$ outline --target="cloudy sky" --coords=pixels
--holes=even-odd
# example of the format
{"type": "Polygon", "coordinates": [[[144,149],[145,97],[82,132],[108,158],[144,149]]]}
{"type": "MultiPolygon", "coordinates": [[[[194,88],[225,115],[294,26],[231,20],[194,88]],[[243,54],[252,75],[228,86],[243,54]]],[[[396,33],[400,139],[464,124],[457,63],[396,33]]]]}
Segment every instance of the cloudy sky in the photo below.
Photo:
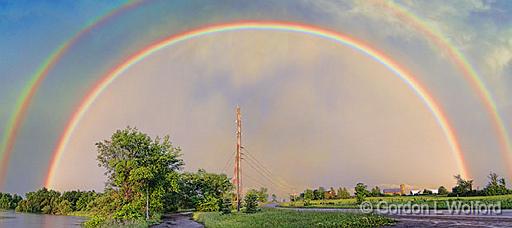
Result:
{"type": "MultiPolygon", "coordinates": [[[[102,190],[104,171],[97,167],[94,143],[107,138],[117,129],[132,125],[153,136],[169,134],[174,144],[182,148],[187,172],[203,168],[209,171],[232,174],[232,156],[235,146],[235,107],[240,104],[242,111],[245,152],[260,162],[285,184],[277,186],[261,176],[247,161],[245,183],[249,187],[267,186],[274,192],[281,194],[318,186],[344,186],[351,188],[358,182],[385,187],[403,183],[417,187],[453,186],[453,175],[461,172],[443,131],[421,98],[389,69],[361,52],[327,39],[303,33],[274,30],[238,30],[207,35],[177,43],[154,53],[128,69],[98,97],[78,124],[64,150],[51,187],[62,190],[79,188],[102,190]]],[[[496,124],[480,96],[452,56],[428,31],[433,31],[454,49],[459,51],[487,88],[507,131],[511,128],[512,114],[512,4],[507,1],[413,1],[384,2],[378,1],[305,1],[263,1],[242,3],[238,1],[146,1],[127,7],[124,1],[95,2],[91,1],[58,2],[0,1],[0,134],[4,149],[10,121],[15,113],[17,101],[34,74],[55,50],[78,34],[82,34],[53,66],[32,99],[14,141],[2,190],[14,192],[30,191],[43,186],[53,152],[71,114],[83,97],[102,76],[129,56],[156,41],[177,33],[214,24],[242,21],[284,21],[311,25],[351,36],[384,53],[412,74],[437,100],[454,129],[471,177],[482,187],[490,170],[510,179],[504,155],[512,152],[504,149],[496,124]],[[80,32],[99,19],[101,24],[86,32],[80,32]]]]}

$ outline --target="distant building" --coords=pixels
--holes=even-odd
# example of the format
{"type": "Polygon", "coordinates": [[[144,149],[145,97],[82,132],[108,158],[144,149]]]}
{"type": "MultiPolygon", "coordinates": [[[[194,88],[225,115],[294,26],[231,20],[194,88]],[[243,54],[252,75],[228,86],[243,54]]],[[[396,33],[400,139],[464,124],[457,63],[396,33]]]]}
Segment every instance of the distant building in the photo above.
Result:
{"type": "Polygon", "coordinates": [[[400,195],[401,193],[401,189],[399,188],[395,188],[391,189],[383,189],[383,193],[386,195],[400,195]]]}
{"type": "Polygon", "coordinates": [[[401,183],[400,188],[385,189],[383,190],[383,194],[388,195],[405,195],[405,186],[406,185],[402,184],[401,183]]]}

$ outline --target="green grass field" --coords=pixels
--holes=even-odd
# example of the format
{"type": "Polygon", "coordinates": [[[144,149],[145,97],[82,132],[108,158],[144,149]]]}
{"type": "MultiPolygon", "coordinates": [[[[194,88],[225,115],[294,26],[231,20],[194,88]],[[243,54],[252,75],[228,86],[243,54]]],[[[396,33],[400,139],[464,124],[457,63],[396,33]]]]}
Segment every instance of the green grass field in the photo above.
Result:
{"type": "Polygon", "coordinates": [[[312,212],[314,211],[303,212],[281,209],[264,208],[261,212],[251,214],[239,213],[235,213],[227,215],[223,215],[217,212],[196,212],[193,219],[203,224],[208,228],[223,227],[221,228],[238,227],[375,227],[394,224],[393,220],[389,218],[377,215],[367,214],[338,213],[334,212],[312,212]]]}
{"type": "MultiPolygon", "coordinates": [[[[389,204],[405,204],[409,202],[413,204],[427,204],[430,208],[445,209],[448,207],[447,202],[461,201],[464,202],[478,201],[484,204],[494,204],[500,202],[502,209],[512,209],[512,195],[503,195],[499,196],[486,196],[464,197],[429,196],[401,196],[379,197],[369,197],[365,200],[376,206],[381,201],[385,201],[389,204]]],[[[311,200],[309,205],[304,205],[304,201],[290,202],[283,203],[279,206],[286,207],[294,207],[317,208],[359,208],[355,198],[348,199],[324,200],[311,200]]]]}

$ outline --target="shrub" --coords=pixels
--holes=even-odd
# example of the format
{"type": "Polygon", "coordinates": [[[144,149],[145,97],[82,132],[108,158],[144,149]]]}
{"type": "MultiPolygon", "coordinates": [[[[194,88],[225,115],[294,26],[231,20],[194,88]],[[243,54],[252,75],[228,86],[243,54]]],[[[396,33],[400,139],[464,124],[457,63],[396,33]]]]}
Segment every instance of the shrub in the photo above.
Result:
{"type": "Polygon", "coordinates": [[[220,208],[219,203],[220,200],[217,198],[212,196],[208,196],[205,198],[198,204],[197,209],[199,211],[206,212],[210,212],[219,211],[220,208]]]}
{"type": "Polygon", "coordinates": [[[256,192],[252,191],[248,191],[244,199],[245,207],[245,212],[248,213],[254,213],[258,211],[259,211],[258,202],[258,195],[256,192]]]}

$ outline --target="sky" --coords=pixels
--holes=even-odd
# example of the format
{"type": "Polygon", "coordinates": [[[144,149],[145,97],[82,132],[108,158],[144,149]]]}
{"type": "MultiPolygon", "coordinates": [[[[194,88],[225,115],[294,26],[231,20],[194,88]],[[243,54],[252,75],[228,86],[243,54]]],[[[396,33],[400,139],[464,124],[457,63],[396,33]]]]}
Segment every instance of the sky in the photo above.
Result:
{"type": "MultiPolygon", "coordinates": [[[[246,188],[263,186],[280,195],[320,186],[353,188],[358,181],[383,188],[405,184],[413,188],[434,188],[454,185],[453,175],[461,173],[456,157],[435,117],[415,91],[383,64],[351,47],[311,34],[279,30],[247,29],[216,33],[185,40],[157,51],[127,69],[96,98],[74,129],[55,169],[50,187],[60,190],[81,189],[102,190],[105,181],[102,169],[97,166],[94,143],[107,138],[117,129],[132,125],[152,136],[170,135],[173,144],[182,148],[186,172],[200,169],[232,175],[235,144],[235,108],[238,104],[242,110],[244,152],[264,165],[282,184],[270,183],[247,161],[244,167],[244,184],[246,188]]],[[[487,173],[493,171],[510,180],[511,176],[507,157],[512,151],[503,150],[503,139],[512,140],[496,129],[496,123],[476,89],[446,47],[439,44],[439,37],[453,49],[457,50],[487,88],[506,133],[512,126],[512,4],[507,1],[340,1],[322,0],[241,2],[237,1],[152,1],[138,2],[104,1],[0,1],[0,133],[4,173],[0,190],[21,193],[44,187],[54,151],[70,117],[83,98],[102,77],[131,55],[166,37],[210,25],[246,21],[274,21],[306,24],[349,36],[383,53],[411,74],[435,99],[453,128],[471,178],[481,187],[485,186],[487,173]],[[10,135],[9,127],[24,89],[53,52],[70,40],[75,40],[54,63],[30,100],[17,132],[11,140],[13,146],[6,158],[4,139],[10,135]],[[404,16],[388,5],[396,5],[410,16],[404,16]],[[429,35],[427,31],[436,31],[437,38],[429,35]]]]}

